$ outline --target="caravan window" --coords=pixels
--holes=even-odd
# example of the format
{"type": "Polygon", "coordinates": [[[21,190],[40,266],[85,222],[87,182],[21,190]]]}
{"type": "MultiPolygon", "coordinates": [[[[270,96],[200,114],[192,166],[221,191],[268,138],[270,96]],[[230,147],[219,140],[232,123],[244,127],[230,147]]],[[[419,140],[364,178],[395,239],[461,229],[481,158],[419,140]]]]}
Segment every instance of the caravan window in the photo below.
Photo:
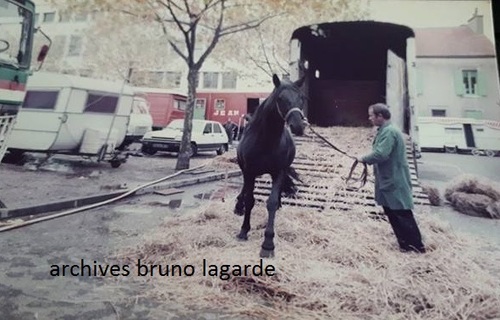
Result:
{"type": "Polygon", "coordinates": [[[118,101],[118,97],[114,96],[108,96],[96,94],[89,94],[88,97],[87,102],[85,106],[84,112],[112,113],[115,113],[118,101]]]}
{"type": "Polygon", "coordinates": [[[59,91],[27,91],[23,104],[23,108],[32,109],[40,109],[51,110],[55,109],[55,107],[59,91]]]}

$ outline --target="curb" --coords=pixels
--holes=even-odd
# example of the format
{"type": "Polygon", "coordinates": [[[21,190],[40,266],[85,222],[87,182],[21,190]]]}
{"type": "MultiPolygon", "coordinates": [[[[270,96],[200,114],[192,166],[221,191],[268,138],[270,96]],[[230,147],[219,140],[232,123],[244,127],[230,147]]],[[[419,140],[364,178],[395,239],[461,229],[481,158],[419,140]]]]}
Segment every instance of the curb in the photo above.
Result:
{"type": "MultiPolygon", "coordinates": [[[[40,214],[68,209],[72,209],[105,201],[122,195],[129,192],[130,188],[125,190],[117,191],[96,195],[58,201],[28,207],[10,208],[0,208],[0,220],[10,219],[32,215],[40,214]]],[[[241,170],[231,170],[231,171],[208,174],[193,178],[181,179],[146,187],[135,192],[133,195],[142,195],[152,193],[158,190],[183,187],[219,180],[240,176],[242,175],[241,170]]]]}

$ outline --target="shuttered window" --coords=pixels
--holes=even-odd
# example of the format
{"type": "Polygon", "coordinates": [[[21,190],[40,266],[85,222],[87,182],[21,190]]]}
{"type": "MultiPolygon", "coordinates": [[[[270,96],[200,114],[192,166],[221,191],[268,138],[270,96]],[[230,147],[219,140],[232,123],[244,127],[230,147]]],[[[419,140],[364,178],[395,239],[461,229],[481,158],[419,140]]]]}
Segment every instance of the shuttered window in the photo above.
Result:
{"type": "Polygon", "coordinates": [[[454,78],[455,86],[455,91],[457,95],[462,96],[486,96],[486,83],[484,80],[484,76],[479,70],[475,69],[463,69],[455,71],[455,80],[454,78]]]}

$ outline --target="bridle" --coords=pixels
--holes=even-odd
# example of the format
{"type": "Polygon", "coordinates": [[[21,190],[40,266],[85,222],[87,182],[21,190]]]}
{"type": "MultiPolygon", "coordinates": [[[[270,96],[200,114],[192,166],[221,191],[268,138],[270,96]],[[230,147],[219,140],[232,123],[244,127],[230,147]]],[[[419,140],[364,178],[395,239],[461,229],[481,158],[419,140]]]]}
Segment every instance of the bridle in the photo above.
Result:
{"type": "Polygon", "coordinates": [[[283,117],[283,114],[280,109],[280,106],[278,101],[276,101],[277,110],[282,119],[283,119],[286,123],[288,119],[293,112],[299,112],[299,113],[303,119],[304,117],[303,111],[299,108],[297,107],[291,108],[283,117]]]}
{"type": "MultiPolygon", "coordinates": [[[[278,98],[276,98],[276,104],[277,110],[281,118],[287,123],[288,118],[290,117],[293,112],[298,112],[301,116],[302,120],[303,119],[305,118],[303,112],[300,108],[297,107],[291,108],[284,116],[281,110],[278,98]]],[[[278,96],[279,98],[279,95],[278,96]]]]}

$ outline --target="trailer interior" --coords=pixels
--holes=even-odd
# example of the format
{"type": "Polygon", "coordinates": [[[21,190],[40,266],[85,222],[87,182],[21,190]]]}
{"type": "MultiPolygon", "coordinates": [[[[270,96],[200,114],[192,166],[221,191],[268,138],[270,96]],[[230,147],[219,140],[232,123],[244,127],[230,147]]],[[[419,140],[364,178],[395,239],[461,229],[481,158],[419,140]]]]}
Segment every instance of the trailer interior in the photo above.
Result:
{"type": "MultiPolygon", "coordinates": [[[[415,35],[409,27],[394,24],[370,21],[357,21],[355,22],[343,22],[327,23],[302,27],[296,30],[292,36],[292,40],[297,39],[300,43],[300,57],[301,63],[307,62],[306,77],[306,89],[309,100],[306,112],[310,123],[320,126],[369,126],[367,107],[372,104],[379,102],[386,103],[386,90],[388,59],[388,50],[406,62],[407,47],[407,39],[415,35]]],[[[404,132],[409,130],[406,123],[404,132]]]]}

